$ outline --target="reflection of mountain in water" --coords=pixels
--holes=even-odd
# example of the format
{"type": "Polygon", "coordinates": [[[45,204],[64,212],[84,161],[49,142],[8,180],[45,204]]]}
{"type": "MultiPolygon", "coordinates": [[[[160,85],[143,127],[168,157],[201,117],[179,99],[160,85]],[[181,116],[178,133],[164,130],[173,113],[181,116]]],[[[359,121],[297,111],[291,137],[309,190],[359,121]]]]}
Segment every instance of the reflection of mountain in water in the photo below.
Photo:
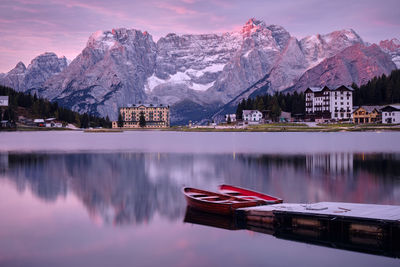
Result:
{"type": "Polygon", "coordinates": [[[18,190],[22,191],[28,188],[37,196],[47,201],[52,201],[71,192],[77,196],[86,207],[91,216],[101,216],[106,223],[131,224],[149,221],[157,213],[169,219],[177,219],[183,216],[185,205],[180,189],[184,185],[214,190],[218,184],[227,183],[255,189],[281,197],[287,202],[339,201],[390,204],[400,204],[399,156],[391,154],[360,155],[356,154],[326,154],[289,156],[281,155],[211,155],[177,154],[111,153],[107,154],[0,154],[0,174],[15,183],[18,190]]]}
{"type": "Polygon", "coordinates": [[[53,201],[59,196],[65,196],[70,190],[83,202],[92,216],[101,215],[104,221],[118,224],[133,223],[139,223],[150,220],[155,212],[172,219],[178,218],[184,211],[185,206],[181,200],[180,185],[161,180],[154,182],[148,179],[145,169],[145,155],[141,154],[69,154],[65,155],[55,154],[48,155],[44,154],[10,154],[8,162],[8,168],[5,172],[6,176],[15,181],[18,190],[24,190],[27,186],[36,195],[47,201],[53,201]]]}

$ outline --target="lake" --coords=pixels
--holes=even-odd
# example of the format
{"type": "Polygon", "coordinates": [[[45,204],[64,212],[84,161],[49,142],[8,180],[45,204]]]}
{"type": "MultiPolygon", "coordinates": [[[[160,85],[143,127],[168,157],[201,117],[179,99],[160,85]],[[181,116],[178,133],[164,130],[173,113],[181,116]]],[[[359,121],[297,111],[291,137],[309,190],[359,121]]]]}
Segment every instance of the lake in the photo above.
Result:
{"type": "Polygon", "coordinates": [[[215,191],[218,185],[224,183],[250,188],[283,198],[285,202],[307,203],[330,201],[400,205],[400,132],[327,133],[195,133],[152,131],[129,131],[121,133],[86,133],[75,131],[50,132],[0,132],[0,266],[233,266],[338,266],[399,266],[400,260],[392,257],[316,245],[299,240],[285,239],[275,235],[243,229],[231,230],[208,226],[187,220],[186,204],[181,191],[183,186],[197,187],[215,191]]]}

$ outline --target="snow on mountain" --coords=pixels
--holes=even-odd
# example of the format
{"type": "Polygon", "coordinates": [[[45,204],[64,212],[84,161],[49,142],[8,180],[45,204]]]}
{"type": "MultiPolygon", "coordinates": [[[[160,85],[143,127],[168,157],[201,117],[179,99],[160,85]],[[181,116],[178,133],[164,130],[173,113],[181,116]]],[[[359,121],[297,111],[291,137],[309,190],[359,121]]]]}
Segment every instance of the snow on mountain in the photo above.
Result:
{"type": "Polygon", "coordinates": [[[345,49],[334,56],[324,60],[318,65],[304,73],[302,76],[292,89],[294,91],[303,92],[307,87],[314,86],[334,86],[339,84],[350,85],[354,82],[359,85],[364,84],[374,77],[384,74],[388,75],[392,70],[397,69],[390,56],[382,51],[376,44],[370,46],[366,46],[362,44],[356,44],[345,49]]]}
{"type": "Polygon", "coordinates": [[[66,70],[59,74],[54,76],[47,81],[43,87],[41,95],[49,99],[57,101],[61,104],[80,112],[88,112],[104,116],[108,115],[115,120],[118,108],[127,104],[145,100],[146,94],[144,89],[147,78],[151,76],[154,72],[157,48],[151,36],[145,32],[121,28],[110,31],[96,32],[90,37],[84,50],[71,63],[66,70]]]}
{"type": "Polygon", "coordinates": [[[300,40],[300,45],[308,63],[308,68],[312,68],[321,62],[326,58],[330,57],[341,51],[347,47],[351,46],[358,43],[365,44],[361,38],[354,30],[350,29],[344,29],[346,30],[336,31],[328,34],[322,35],[319,34],[306,37],[300,40]]]}
{"type": "Polygon", "coordinates": [[[394,38],[390,40],[385,40],[380,42],[379,44],[380,48],[391,56],[392,60],[396,65],[397,68],[400,69],[400,42],[398,39],[394,38]]]}
{"type": "Polygon", "coordinates": [[[133,29],[120,28],[109,31],[97,31],[90,36],[84,49],[72,62],[49,53],[36,57],[26,69],[22,62],[0,79],[0,83],[13,87],[21,91],[34,91],[44,97],[71,108],[76,111],[106,116],[116,121],[118,107],[139,102],[165,103],[171,105],[171,123],[183,123],[195,118],[200,119],[210,115],[228,103],[232,106],[242,98],[254,94],[281,91],[291,87],[301,91],[306,84],[328,82],[338,84],[353,82],[362,83],[372,75],[385,73],[393,68],[391,59],[400,65],[399,40],[381,41],[380,49],[376,46],[365,43],[355,31],[350,29],[337,31],[327,34],[309,36],[299,40],[292,36],[280,25],[267,25],[263,21],[251,18],[237,31],[218,34],[191,34],[179,35],[171,33],[161,38],[155,43],[149,33],[133,29]],[[344,53],[349,47],[354,54],[344,53]],[[391,58],[384,56],[389,54],[391,58]]]}

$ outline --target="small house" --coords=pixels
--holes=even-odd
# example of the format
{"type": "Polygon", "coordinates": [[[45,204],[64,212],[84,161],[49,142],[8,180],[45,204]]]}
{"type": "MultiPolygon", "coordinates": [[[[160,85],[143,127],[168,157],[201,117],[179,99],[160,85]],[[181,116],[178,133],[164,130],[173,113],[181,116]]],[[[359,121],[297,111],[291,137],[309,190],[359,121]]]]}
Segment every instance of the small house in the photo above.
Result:
{"type": "Polygon", "coordinates": [[[237,122],[236,121],[236,114],[226,114],[225,116],[225,120],[228,124],[229,119],[231,123],[237,122]]]}
{"type": "Polygon", "coordinates": [[[280,116],[279,117],[279,121],[282,122],[291,122],[293,121],[291,115],[291,113],[290,112],[286,112],[282,111],[280,116]]]}
{"type": "Polygon", "coordinates": [[[9,103],[9,96],[0,96],[0,107],[8,107],[9,103]]]}
{"type": "Polygon", "coordinates": [[[39,127],[45,127],[45,120],[43,119],[34,119],[34,121],[33,121],[36,126],[39,127]]]}
{"type": "Polygon", "coordinates": [[[381,109],[382,113],[382,123],[387,124],[400,124],[400,105],[396,104],[397,105],[388,105],[386,106],[381,109]]]}
{"type": "Polygon", "coordinates": [[[382,119],[381,115],[380,106],[361,106],[356,108],[353,112],[353,123],[357,124],[376,123],[381,121],[382,119]]]}
{"type": "Polygon", "coordinates": [[[243,121],[248,123],[251,124],[257,124],[261,123],[262,119],[262,114],[260,111],[256,110],[243,110],[242,114],[243,118],[243,121]]]}

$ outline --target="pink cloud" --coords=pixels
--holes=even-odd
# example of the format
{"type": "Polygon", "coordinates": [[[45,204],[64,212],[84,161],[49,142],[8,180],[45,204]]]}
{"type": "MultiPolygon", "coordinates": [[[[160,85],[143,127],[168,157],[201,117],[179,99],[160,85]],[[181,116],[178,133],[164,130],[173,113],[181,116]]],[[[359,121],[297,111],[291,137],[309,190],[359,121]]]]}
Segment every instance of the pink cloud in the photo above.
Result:
{"type": "Polygon", "coordinates": [[[176,14],[183,15],[189,15],[198,14],[198,12],[194,10],[187,8],[183,6],[176,5],[163,2],[160,2],[158,5],[158,7],[164,9],[172,11],[176,13],[176,14]]]}

